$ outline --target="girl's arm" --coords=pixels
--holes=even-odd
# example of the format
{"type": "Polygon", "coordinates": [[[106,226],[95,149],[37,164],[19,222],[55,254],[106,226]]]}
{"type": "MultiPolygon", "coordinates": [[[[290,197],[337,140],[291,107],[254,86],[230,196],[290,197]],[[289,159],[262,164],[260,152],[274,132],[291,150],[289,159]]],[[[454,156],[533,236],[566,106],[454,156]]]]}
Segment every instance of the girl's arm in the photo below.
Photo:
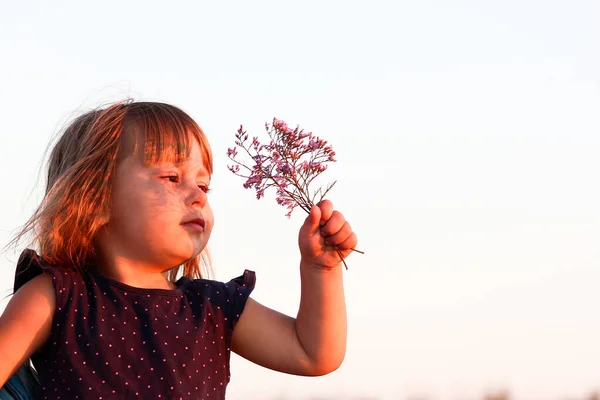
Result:
{"type": "Polygon", "coordinates": [[[339,253],[345,258],[356,245],[356,237],[341,213],[334,211],[331,202],[325,201],[314,207],[300,230],[299,243],[302,257],[300,265],[301,287],[300,307],[296,320],[261,305],[250,297],[233,333],[233,351],[255,363],[274,370],[299,375],[323,375],[333,371],[339,367],[345,355],[346,347],[346,312],[342,277],[343,269],[339,253]]]}
{"type": "Polygon", "coordinates": [[[52,320],[54,314],[55,302],[54,292],[51,277],[44,273],[34,278],[18,290],[13,296],[0,318],[0,388],[12,375],[34,352],[46,342],[50,335],[52,320]]]}

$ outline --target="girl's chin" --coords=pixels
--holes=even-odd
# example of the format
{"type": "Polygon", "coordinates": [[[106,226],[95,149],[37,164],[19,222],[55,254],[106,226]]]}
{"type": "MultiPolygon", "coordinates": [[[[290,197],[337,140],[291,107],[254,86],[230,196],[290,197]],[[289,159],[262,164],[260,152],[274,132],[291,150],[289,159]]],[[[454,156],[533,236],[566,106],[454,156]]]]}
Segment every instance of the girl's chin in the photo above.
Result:
{"type": "Polygon", "coordinates": [[[203,249],[198,247],[191,250],[183,253],[181,259],[180,257],[181,262],[177,265],[181,265],[187,262],[192,260],[201,254],[202,250],[203,249]]]}
{"type": "Polygon", "coordinates": [[[204,248],[204,243],[199,243],[196,241],[192,241],[183,239],[179,241],[180,242],[175,241],[173,246],[167,249],[168,253],[168,261],[165,265],[170,265],[179,266],[197,257],[201,253],[204,248]]]}

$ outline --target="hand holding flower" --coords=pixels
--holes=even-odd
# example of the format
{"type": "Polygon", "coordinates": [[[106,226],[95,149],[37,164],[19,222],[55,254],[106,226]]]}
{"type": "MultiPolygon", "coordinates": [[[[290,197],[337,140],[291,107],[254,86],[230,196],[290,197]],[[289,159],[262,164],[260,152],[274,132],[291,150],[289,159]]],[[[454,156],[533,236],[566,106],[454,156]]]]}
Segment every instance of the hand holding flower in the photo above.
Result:
{"type": "Polygon", "coordinates": [[[357,243],[357,237],[346,220],[343,214],[333,208],[333,204],[329,200],[324,200],[311,208],[308,216],[300,229],[298,240],[302,261],[318,268],[327,269],[334,268],[350,254],[357,243]]]}

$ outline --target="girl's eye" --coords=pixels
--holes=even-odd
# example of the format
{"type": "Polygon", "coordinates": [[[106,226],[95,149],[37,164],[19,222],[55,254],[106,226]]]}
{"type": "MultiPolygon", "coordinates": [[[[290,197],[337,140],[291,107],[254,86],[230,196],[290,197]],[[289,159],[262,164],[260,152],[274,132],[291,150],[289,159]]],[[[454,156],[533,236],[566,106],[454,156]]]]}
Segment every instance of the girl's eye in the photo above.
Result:
{"type": "Polygon", "coordinates": [[[167,179],[170,182],[174,183],[178,183],[179,181],[179,177],[176,175],[172,175],[168,176],[164,176],[163,179],[167,179]]]}
{"type": "Polygon", "coordinates": [[[211,190],[208,186],[204,185],[198,185],[199,188],[206,193],[209,193],[211,190]]]}

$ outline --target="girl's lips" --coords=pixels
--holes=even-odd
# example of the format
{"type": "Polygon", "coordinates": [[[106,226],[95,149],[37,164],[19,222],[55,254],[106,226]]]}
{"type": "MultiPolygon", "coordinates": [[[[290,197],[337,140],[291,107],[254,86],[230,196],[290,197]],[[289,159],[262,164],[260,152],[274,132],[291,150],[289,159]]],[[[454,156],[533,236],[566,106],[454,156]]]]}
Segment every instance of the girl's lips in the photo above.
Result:
{"type": "Polygon", "coordinates": [[[205,224],[204,220],[200,219],[196,219],[182,223],[183,226],[187,228],[195,231],[202,232],[204,231],[205,224]]]}

